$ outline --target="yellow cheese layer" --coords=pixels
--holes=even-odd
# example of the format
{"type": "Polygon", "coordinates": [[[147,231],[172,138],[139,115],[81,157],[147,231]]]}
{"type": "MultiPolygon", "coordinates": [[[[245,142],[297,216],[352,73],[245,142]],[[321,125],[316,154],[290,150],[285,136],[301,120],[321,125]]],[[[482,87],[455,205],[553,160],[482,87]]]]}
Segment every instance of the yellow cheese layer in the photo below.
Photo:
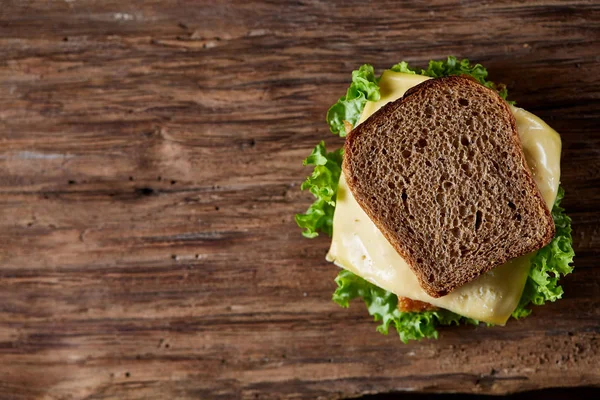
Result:
{"type": "MultiPolygon", "coordinates": [[[[523,256],[497,267],[471,282],[440,298],[433,298],[422,290],[415,275],[405,261],[389,243],[355,200],[342,175],[339,185],[333,225],[333,237],[327,259],[339,266],[349,270],[378,286],[403,297],[424,301],[467,317],[486,322],[504,325],[517,305],[524,287],[530,265],[532,254],[523,256]]],[[[561,142],[559,135],[550,127],[534,115],[518,107],[511,107],[515,117],[525,156],[537,184],[548,207],[552,207],[557,193],[560,176],[560,164],[561,142]]],[[[410,88],[429,78],[423,76],[385,71],[380,81],[381,100],[374,102],[367,102],[359,123],[364,121],[386,103],[398,99],[410,88]]]]}

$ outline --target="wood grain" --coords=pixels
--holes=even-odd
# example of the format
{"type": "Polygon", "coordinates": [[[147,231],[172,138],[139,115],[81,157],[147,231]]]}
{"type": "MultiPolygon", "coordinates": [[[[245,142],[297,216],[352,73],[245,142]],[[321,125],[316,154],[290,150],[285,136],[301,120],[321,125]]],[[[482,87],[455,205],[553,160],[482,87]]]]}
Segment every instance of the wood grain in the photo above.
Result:
{"type": "Polygon", "coordinates": [[[325,1],[270,2],[222,1],[4,1],[0,10],[0,397],[13,399],[334,398],[398,391],[502,393],[560,386],[600,385],[600,211],[600,91],[599,68],[600,6],[594,1],[403,2],[325,1]],[[299,162],[321,138],[338,147],[341,141],[328,133],[323,113],[346,89],[352,68],[370,62],[380,71],[403,59],[417,65],[449,55],[466,56],[487,66],[493,79],[509,84],[510,97],[554,126],[563,135],[563,182],[567,195],[564,204],[573,219],[577,272],[564,279],[565,297],[559,302],[536,309],[531,317],[500,328],[464,327],[442,330],[441,339],[403,345],[394,335],[380,336],[360,303],[344,311],[330,301],[336,269],[324,260],[328,239],[303,240],[292,218],[310,204],[310,194],[300,192],[299,184],[308,172],[299,162]]]}

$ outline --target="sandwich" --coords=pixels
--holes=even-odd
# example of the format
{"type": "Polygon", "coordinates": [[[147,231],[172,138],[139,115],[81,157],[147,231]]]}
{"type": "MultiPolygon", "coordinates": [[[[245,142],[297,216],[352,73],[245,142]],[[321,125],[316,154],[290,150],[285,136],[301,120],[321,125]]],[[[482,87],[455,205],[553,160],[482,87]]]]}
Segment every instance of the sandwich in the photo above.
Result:
{"type": "Polygon", "coordinates": [[[296,221],[306,238],[316,238],[320,232],[332,237],[326,259],[340,267],[332,300],[343,307],[348,307],[351,300],[362,298],[370,315],[380,322],[376,330],[385,335],[393,325],[403,342],[438,337],[438,326],[465,324],[505,325],[510,318],[523,318],[532,312],[531,306],[559,300],[564,294],[558,280],[573,270],[571,221],[560,204],[565,192],[559,184],[561,143],[560,135],[538,117],[507,100],[507,86],[489,81],[484,66],[450,57],[442,61],[430,61],[427,69],[413,69],[405,61],[397,64],[377,77],[372,66],[364,65],[352,73],[352,81],[346,93],[327,112],[327,121],[331,132],[345,139],[342,147],[329,152],[321,141],[303,162],[314,170],[300,188],[310,191],[316,199],[305,213],[296,215],[296,221]]]}

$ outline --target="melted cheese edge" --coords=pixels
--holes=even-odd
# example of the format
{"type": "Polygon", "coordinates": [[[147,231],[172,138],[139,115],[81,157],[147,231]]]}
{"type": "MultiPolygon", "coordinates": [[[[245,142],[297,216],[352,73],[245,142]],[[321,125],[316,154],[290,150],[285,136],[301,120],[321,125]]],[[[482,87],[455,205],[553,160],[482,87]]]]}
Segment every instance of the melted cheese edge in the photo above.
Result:
{"type": "MultiPolygon", "coordinates": [[[[494,324],[504,325],[518,304],[526,281],[533,253],[514,259],[489,271],[477,279],[440,298],[432,298],[421,288],[416,277],[406,262],[395,250],[355,200],[342,175],[339,184],[333,224],[333,237],[327,260],[358,275],[376,285],[399,296],[427,302],[467,317],[494,324]]],[[[561,139],[556,132],[536,116],[522,109],[511,106],[517,125],[527,163],[547,205],[551,209],[557,194],[560,174],[561,139]]],[[[417,75],[385,71],[379,83],[381,98],[376,102],[367,102],[360,119],[360,124],[385,104],[403,96],[408,89],[430,78],[417,75]]]]}

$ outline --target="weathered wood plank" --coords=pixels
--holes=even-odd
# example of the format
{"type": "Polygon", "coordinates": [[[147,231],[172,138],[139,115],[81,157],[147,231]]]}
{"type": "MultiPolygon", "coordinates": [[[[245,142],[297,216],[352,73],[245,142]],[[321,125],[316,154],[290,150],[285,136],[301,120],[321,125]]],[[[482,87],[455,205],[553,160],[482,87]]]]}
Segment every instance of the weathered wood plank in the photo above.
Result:
{"type": "Polygon", "coordinates": [[[370,393],[412,390],[444,392],[502,393],[547,387],[600,385],[600,271],[596,265],[600,254],[600,116],[598,40],[600,36],[600,7],[593,1],[411,2],[224,2],[8,1],[0,7],[0,391],[6,398],[336,398],[370,393]],[[346,89],[351,69],[370,62],[380,71],[403,59],[419,65],[450,54],[466,56],[487,66],[493,79],[508,83],[511,97],[555,127],[563,136],[563,184],[567,192],[564,204],[573,219],[577,272],[564,279],[565,298],[503,328],[463,327],[442,330],[440,340],[403,345],[393,336],[379,336],[361,304],[344,311],[329,301],[336,269],[324,260],[328,239],[304,240],[293,222],[293,214],[307,208],[311,196],[298,190],[307,171],[299,162],[320,139],[336,147],[342,142],[328,133],[323,117],[327,108],[346,89]]]}

